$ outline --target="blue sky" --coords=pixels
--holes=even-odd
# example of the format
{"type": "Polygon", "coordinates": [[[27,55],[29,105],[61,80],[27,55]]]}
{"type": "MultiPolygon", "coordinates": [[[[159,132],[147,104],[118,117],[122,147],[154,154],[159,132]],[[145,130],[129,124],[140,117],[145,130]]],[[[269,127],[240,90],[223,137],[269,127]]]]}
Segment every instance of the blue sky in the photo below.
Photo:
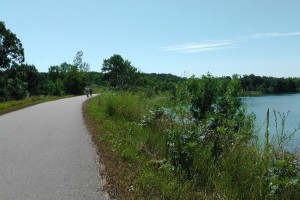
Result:
{"type": "Polygon", "coordinates": [[[123,58],[131,61],[133,65],[143,72],[150,73],[170,73],[181,76],[202,75],[209,72],[216,76],[223,76],[237,74],[254,74],[264,76],[287,77],[300,77],[300,0],[190,0],[186,1],[178,0],[91,0],[1,0],[0,7],[0,20],[4,21],[7,28],[14,32],[21,41],[25,50],[25,59],[28,64],[34,64],[38,70],[46,72],[51,65],[58,65],[64,62],[72,63],[77,51],[84,51],[83,60],[90,64],[92,71],[101,71],[103,60],[115,54],[120,54],[123,58]]]}

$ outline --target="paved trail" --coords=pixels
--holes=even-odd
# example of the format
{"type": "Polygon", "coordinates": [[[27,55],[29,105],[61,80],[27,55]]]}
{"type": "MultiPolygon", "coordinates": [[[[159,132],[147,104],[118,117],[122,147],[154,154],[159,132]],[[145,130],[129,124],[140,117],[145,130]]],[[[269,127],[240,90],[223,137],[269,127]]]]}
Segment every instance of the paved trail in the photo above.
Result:
{"type": "Polygon", "coordinates": [[[99,189],[101,181],[99,177],[96,154],[93,150],[90,137],[84,125],[81,110],[82,103],[86,100],[86,96],[81,96],[41,104],[1,116],[0,117],[0,199],[7,200],[55,200],[66,199],[70,200],[101,199],[107,199],[107,194],[99,189]]]}

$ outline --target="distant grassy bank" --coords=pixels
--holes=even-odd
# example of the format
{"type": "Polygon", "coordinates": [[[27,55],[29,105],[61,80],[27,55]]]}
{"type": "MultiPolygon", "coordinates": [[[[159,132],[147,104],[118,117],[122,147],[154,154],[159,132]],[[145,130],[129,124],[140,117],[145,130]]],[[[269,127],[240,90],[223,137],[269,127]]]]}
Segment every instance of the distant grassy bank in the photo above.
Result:
{"type": "Polygon", "coordinates": [[[64,98],[70,97],[72,96],[35,96],[33,97],[29,97],[22,100],[15,100],[3,102],[0,102],[0,115],[1,115],[27,107],[41,103],[49,101],[51,101],[64,98]]]}
{"type": "Polygon", "coordinates": [[[264,93],[260,91],[247,91],[246,93],[245,91],[245,96],[260,96],[264,95],[264,93]]]}

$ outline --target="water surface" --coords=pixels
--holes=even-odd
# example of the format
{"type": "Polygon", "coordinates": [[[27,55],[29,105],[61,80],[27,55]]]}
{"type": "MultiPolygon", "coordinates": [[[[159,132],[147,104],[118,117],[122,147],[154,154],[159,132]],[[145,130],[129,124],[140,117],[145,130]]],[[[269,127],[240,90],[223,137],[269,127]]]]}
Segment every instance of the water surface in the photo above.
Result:
{"type": "MultiPolygon", "coordinates": [[[[299,127],[300,119],[300,94],[288,94],[284,95],[273,95],[254,97],[246,97],[242,99],[249,107],[249,111],[253,111],[256,116],[256,125],[258,130],[261,137],[263,137],[266,129],[266,114],[269,107],[270,110],[270,132],[272,137],[276,134],[276,125],[273,110],[282,114],[288,115],[286,122],[285,130],[291,133],[295,130],[295,128],[299,127]]],[[[293,138],[294,138],[290,145],[291,148],[298,147],[299,149],[300,143],[300,129],[293,138]]],[[[281,128],[281,120],[278,114],[278,127],[281,128]]]]}

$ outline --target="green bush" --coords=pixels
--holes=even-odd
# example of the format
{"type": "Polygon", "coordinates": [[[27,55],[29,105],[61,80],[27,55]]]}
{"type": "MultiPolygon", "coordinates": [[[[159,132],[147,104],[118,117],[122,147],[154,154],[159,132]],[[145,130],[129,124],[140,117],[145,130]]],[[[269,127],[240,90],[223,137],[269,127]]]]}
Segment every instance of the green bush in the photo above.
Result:
{"type": "Polygon", "coordinates": [[[155,96],[151,97],[138,93],[104,91],[97,99],[99,111],[103,112],[105,122],[101,126],[106,133],[103,139],[109,143],[112,149],[124,163],[134,171],[135,179],[130,181],[130,187],[125,189],[134,193],[136,199],[294,199],[299,196],[300,186],[299,176],[300,172],[299,161],[295,154],[288,154],[272,145],[265,150],[254,142],[254,116],[248,113],[238,97],[241,89],[240,84],[236,76],[223,85],[210,75],[201,80],[193,78],[179,87],[176,102],[169,103],[171,96],[155,96]],[[219,92],[203,91],[215,88],[222,88],[219,92]],[[203,96],[203,92],[212,97],[209,101],[203,96]]]}

